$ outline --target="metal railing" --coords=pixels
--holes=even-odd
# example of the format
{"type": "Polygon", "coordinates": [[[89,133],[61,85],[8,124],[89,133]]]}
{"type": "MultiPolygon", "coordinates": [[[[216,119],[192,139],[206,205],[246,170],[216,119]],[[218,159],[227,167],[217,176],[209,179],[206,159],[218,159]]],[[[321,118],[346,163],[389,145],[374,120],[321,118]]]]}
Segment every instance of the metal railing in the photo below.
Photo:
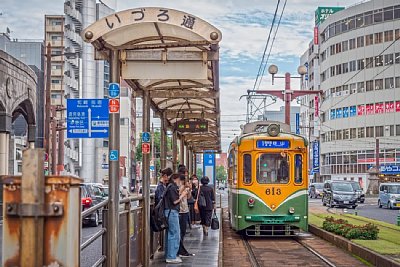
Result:
{"type": "MultiPolygon", "coordinates": [[[[120,241],[120,253],[119,257],[120,261],[119,266],[128,266],[132,265],[136,266],[143,263],[142,255],[142,246],[143,234],[142,227],[143,217],[142,213],[143,207],[143,195],[137,195],[126,198],[120,200],[120,207],[119,211],[120,221],[120,231],[119,235],[120,241]]],[[[94,242],[100,238],[102,238],[102,254],[93,265],[93,267],[104,265],[106,261],[106,255],[107,245],[109,242],[107,239],[107,230],[108,200],[105,200],[100,203],[93,206],[87,209],[82,212],[82,220],[88,216],[102,209],[102,228],[81,244],[80,248],[81,252],[94,242]]],[[[158,233],[153,233],[151,236],[151,250],[150,255],[152,256],[159,246],[158,242],[158,233]]],[[[151,199],[154,199],[154,194],[150,194],[151,199]]]]}

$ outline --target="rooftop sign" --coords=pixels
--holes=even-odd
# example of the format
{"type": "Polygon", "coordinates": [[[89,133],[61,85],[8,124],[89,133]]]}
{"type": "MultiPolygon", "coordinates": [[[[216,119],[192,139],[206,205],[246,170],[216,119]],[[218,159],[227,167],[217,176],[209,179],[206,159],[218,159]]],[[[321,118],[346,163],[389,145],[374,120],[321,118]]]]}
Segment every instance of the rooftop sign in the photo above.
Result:
{"type": "Polygon", "coordinates": [[[315,12],[315,25],[317,26],[319,25],[331,15],[335,13],[344,9],[346,8],[342,7],[318,7],[315,12]]]}

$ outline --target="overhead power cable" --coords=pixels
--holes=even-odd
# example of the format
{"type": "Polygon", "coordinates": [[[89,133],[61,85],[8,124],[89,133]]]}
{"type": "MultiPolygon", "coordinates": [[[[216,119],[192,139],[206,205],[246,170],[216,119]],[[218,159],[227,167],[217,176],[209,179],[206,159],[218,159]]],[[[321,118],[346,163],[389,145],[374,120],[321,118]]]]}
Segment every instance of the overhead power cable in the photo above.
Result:
{"type": "Polygon", "coordinates": [[[256,79],[253,86],[253,90],[255,90],[257,83],[258,80],[262,72],[264,62],[266,54],[269,44],[271,36],[275,22],[280,3],[280,0],[278,0],[276,6],[276,7],[270,29],[266,44],[265,45],[262,58],[260,64],[256,78],[256,79]]]}

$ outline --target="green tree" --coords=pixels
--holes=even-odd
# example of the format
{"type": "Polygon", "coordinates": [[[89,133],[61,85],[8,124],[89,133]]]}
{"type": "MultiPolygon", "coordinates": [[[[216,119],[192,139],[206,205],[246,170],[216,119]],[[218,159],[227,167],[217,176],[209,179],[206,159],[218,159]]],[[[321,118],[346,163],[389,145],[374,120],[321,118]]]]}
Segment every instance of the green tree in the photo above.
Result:
{"type": "Polygon", "coordinates": [[[224,167],[225,166],[217,166],[216,169],[216,179],[220,182],[225,182],[227,177],[227,173],[224,167]]]}
{"type": "Polygon", "coordinates": [[[200,181],[201,176],[202,178],[203,176],[203,172],[202,168],[197,168],[196,174],[200,181]]]}

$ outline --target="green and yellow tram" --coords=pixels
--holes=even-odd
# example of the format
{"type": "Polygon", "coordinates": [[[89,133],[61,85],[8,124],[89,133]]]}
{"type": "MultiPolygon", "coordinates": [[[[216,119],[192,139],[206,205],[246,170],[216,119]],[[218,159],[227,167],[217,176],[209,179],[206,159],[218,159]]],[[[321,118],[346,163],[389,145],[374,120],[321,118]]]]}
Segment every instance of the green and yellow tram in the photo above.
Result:
{"type": "Polygon", "coordinates": [[[234,230],[242,232],[250,236],[283,236],[294,235],[300,231],[308,231],[308,199],[307,190],[308,186],[307,171],[308,154],[307,141],[304,137],[290,132],[290,126],[279,122],[263,121],[245,124],[240,135],[230,143],[228,160],[229,206],[229,216],[231,225],[234,230]]]}

